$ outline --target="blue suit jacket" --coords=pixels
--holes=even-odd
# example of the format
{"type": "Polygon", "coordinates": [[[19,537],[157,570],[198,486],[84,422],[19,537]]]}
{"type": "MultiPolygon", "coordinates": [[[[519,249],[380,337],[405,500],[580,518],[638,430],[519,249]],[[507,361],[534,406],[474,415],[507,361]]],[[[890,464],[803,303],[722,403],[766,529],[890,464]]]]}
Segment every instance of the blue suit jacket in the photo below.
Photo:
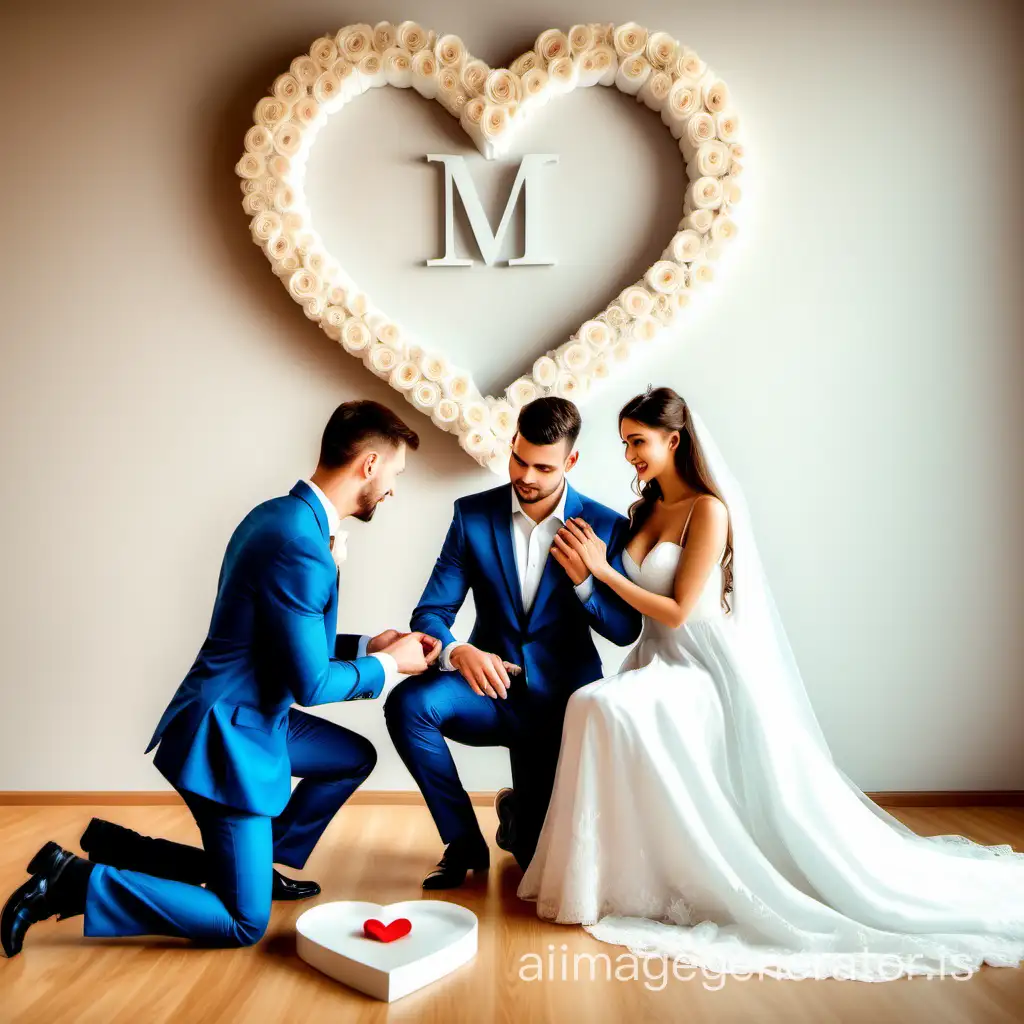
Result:
{"type": "Polygon", "coordinates": [[[310,487],[300,479],[287,495],[270,499],[251,510],[231,535],[223,561],[209,632],[191,668],[161,718],[146,752],[160,743],[153,763],[176,788],[188,790],[217,802],[254,813],[277,816],[289,800],[291,771],[287,747],[288,711],[293,702],[305,706],[380,696],[385,670],[377,657],[356,658],[359,636],[336,634],[338,571],[329,546],[328,521],[323,506],[310,487]]]}
{"type": "MultiPolygon", "coordinates": [[[[605,585],[595,580],[589,601],[581,602],[567,574],[553,557],[548,557],[530,614],[524,612],[511,532],[511,483],[457,500],[447,537],[411,622],[412,629],[424,631],[447,644],[454,641],[450,628],[469,590],[473,592],[477,619],[468,642],[523,667],[526,687],[535,694],[566,701],[575,689],[602,676],[601,662],[591,634],[591,627],[620,647],[633,643],[641,633],[642,617],[605,585]]],[[[567,482],[566,518],[583,517],[607,544],[610,564],[622,572],[621,555],[627,537],[628,521],[614,511],[577,493],[567,482]]]]}

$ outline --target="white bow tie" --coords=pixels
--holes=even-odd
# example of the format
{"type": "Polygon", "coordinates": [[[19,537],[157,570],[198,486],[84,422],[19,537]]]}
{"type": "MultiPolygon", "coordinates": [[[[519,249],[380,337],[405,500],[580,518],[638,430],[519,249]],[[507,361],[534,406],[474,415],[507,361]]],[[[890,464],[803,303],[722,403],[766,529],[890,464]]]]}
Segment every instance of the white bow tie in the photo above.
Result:
{"type": "Polygon", "coordinates": [[[338,567],[347,557],[347,545],[346,543],[348,534],[344,531],[338,530],[335,534],[330,537],[330,546],[333,557],[338,567]]]}

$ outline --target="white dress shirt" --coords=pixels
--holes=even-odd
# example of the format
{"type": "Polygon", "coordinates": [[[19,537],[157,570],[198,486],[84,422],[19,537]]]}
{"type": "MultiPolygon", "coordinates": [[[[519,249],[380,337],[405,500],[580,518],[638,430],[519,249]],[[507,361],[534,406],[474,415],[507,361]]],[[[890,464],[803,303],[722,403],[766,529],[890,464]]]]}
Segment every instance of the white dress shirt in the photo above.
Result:
{"type": "MultiPolygon", "coordinates": [[[[568,491],[567,484],[563,483],[562,495],[557,506],[545,519],[537,523],[524,511],[514,486],[511,487],[511,527],[516,566],[524,611],[529,612],[534,602],[556,533],[565,523],[565,507],[568,491]]],[[[444,648],[440,660],[440,667],[446,671],[454,670],[450,657],[451,651],[465,642],[455,641],[444,648]]],[[[574,589],[582,602],[589,600],[594,585],[590,575],[574,589]]]]}
{"type": "MultiPolygon", "coordinates": [[[[347,534],[339,529],[341,518],[335,507],[325,494],[311,479],[305,478],[304,482],[310,487],[322,505],[327,517],[329,535],[335,538],[334,545],[336,551],[338,544],[345,545],[347,534]]],[[[390,685],[400,677],[396,662],[393,656],[384,652],[375,652],[372,656],[380,660],[385,672],[384,686],[390,685]]],[[[363,634],[358,642],[357,657],[367,657],[367,647],[371,637],[363,634]]],[[[337,623],[334,628],[337,632],[337,623]]]]}

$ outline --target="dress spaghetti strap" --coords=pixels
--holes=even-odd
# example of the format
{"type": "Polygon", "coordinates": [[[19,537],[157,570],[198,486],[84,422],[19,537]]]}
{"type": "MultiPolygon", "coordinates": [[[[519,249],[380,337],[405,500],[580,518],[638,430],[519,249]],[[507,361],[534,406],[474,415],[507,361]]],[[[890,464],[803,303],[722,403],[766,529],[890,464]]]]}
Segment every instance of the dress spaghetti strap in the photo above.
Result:
{"type": "Polygon", "coordinates": [[[684,548],[686,532],[695,507],[704,495],[698,495],[693,501],[683,526],[680,536],[679,546],[684,548]]]}

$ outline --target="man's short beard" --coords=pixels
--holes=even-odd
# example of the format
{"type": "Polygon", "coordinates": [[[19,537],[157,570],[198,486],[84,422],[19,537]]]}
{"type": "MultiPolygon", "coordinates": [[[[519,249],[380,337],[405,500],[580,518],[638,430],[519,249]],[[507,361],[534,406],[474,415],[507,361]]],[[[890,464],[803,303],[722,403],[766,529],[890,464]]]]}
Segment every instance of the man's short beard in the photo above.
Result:
{"type": "Polygon", "coordinates": [[[358,498],[358,508],[354,516],[356,519],[367,523],[371,521],[377,508],[382,495],[374,492],[372,483],[368,483],[360,492],[358,498]]]}
{"type": "Polygon", "coordinates": [[[517,485],[515,488],[517,496],[522,504],[533,504],[541,502],[550,497],[559,491],[563,485],[564,477],[559,483],[546,492],[540,493],[535,497],[527,499],[523,497],[517,485]]]}

